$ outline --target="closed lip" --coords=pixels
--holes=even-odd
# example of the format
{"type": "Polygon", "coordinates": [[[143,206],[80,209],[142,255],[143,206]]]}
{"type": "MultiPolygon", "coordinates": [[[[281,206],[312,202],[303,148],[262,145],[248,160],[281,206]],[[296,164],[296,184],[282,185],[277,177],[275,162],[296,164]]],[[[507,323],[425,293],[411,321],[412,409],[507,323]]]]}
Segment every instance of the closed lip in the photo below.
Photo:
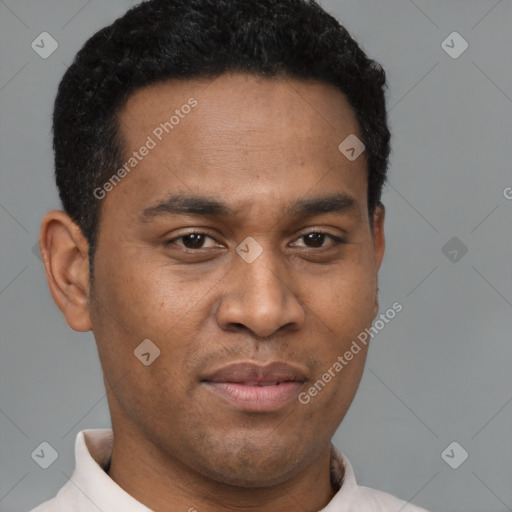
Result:
{"type": "Polygon", "coordinates": [[[282,382],[291,381],[304,382],[306,379],[305,373],[300,367],[287,363],[275,361],[264,365],[259,365],[252,362],[248,362],[232,363],[212,372],[202,379],[202,381],[211,382],[226,382],[257,386],[276,384],[282,382]]]}

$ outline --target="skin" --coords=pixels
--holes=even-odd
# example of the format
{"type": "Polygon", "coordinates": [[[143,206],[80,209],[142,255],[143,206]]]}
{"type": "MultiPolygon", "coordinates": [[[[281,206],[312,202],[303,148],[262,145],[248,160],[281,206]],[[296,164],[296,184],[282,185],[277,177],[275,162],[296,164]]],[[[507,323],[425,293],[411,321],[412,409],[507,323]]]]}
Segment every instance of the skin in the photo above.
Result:
{"type": "Polygon", "coordinates": [[[305,392],[343,355],[360,332],[371,325],[378,312],[377,278],[384,251],[384,208],[376,208],[372,227],[368,215],[365,153],[351,163],[337,148],[349,134],[360,134],[358,122],[344,95],[331,85],[282,77],[274,80],[242,74],[225,74],[214,80],[166,81],[134,92],[118,115],[127,154],[139,148],[154,129],[192,96],[199,104],[103,199],[93,287],[89,286],[88,244],[77,225],[62,210],[47,213],[41,227],[41,249],[52,296],[73,330],[94,332],[102,366],[115,438],[109,476],[130,494],[155,511],[190,510],[217,512],[246,510],[269,511],[320,511],[335,495],[329,479],[330,441],[354,398],[364,368],[366,347],[305,406],[295,398],[275,412],[243,412],[210,392],[200,380],[208,373],[232,362],[289,361],[304,370],[307,379],[300,389],[305,392]],[[229,205],[237,212],[225,218],[191,215],[164,215],[140,221],[144,209],[176,193],[210,196],[229,205]],[[289,213],[295,200],[339,193],[349,194],[356,202],[352,210],[299,218],[289,213]],[[248,236],[254,238],[264,251],[253,263],[247,263],[234,250],[248,236]],[[160,356],[147,367],[133,354],[143,339],[149,339],[161,350],[160,356]],[[317,241],[303,235],[320,231],[345,238],[346,243],[337,246],[328,236],[317,241]],[[180,237],[195,231],[206,232],[203,243],[180,237]]]}

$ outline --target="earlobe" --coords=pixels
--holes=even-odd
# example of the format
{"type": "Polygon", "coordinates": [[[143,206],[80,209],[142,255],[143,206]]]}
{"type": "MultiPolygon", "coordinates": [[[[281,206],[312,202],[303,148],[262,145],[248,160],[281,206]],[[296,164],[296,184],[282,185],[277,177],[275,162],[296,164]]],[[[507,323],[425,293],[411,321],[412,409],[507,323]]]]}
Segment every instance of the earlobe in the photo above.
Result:
{"type": "Polygon", "coordinates": [[[379,311],[379,299],[378,295],[379,289],[377,286],[375,294],[375,298],[373,314],[373,318],[374,320],[377,316],[379,311]]]}
{"type": "Polygon", "coordinates": [[[64,315],[69,326],[76,331],[85,332],[91,330],[91,325],[89,313],[89,275],[88,244],[79,227],[64,211],[54,210],[47,213],[42,221],[39,240],[41,253],[51,294],[56,304],[64,315]]]}

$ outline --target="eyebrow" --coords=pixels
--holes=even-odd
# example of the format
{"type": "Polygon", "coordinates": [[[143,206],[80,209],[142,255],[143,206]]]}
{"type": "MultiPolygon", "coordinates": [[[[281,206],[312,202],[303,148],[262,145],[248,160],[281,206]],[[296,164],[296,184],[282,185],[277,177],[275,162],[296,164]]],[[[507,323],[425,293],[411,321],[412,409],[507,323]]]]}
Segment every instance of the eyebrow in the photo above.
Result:
{"type": "MultiPolygon", "coordinates": [[[[218,218],[225,218],[236,215],[237,211],[226,204],[210,197],[195,195],[185,195],[175,194],[156,204],[145,208],[140,218],[140,222],[147,222],[156,217],[175,215],[191,215],[218,218]]],[[[323,214],[335,213],[342,214],[353,214],[358,212],[358,203],[355,198],[343,192],[331,195],[309,198],[300,198],[287,209],[287,215],[300,218],[311,217],[323,214]]]]}

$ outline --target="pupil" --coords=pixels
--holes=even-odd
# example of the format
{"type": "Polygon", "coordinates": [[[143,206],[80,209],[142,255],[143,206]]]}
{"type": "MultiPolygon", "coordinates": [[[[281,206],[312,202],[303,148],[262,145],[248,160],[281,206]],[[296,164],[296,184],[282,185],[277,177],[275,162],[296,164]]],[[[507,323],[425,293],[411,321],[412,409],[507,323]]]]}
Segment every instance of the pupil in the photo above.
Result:
{"type": "Polygon", "coordinates": [[[313,242],[313,246],[316,247],[322,247],[323,237],[325,237],[326,236],[322,233],[311,233],[305,236],[309,241],[313,242]]]}
{"type": "Polygon", "coordinates": [[[201,248],[203,242],[202,237],[205,235],[199,234],[189,234],[184,237],[183,240],[184,245],[188,248],[192,248],[194,249],[201,248]],[[187,241],[191,242],[192,243],[187,243],[187,241]]]}

